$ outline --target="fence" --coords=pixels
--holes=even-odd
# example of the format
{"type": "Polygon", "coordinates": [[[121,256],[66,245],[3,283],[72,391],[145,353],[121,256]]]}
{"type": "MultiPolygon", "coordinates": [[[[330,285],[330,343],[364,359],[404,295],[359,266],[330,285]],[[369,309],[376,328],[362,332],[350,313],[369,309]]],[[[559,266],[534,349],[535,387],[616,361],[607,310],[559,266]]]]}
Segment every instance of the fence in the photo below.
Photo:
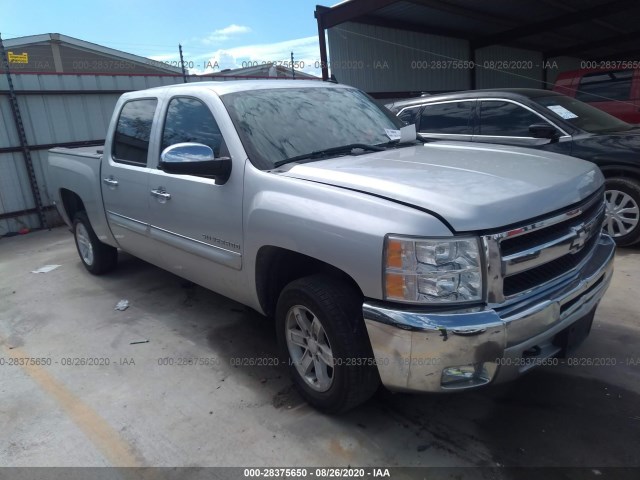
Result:
{"type": "MultiPolygon", "coordinates": [[[[48,226],[60,224],[61,220],[52,204],[48,189],[47,166],[47,150],[53,147],[95,145],[103,143],[108,124],[118,97],[125,92],[184,82],[182,75],[115,74],[89,74],[35,73],[12,73],[13,86],[25,131],[27,146],[33,163],[33,176],[29,171],[11,108],[9,84],[5,74],[0,79],[0,237],[10,232],[16,232],[23,228],[32,229],[43,227],[40,212],[48,226]]],[[[266,77],[212,76],[188,76],[188,82],[194,82],[215,80],[223,81],[266,77]]]]}

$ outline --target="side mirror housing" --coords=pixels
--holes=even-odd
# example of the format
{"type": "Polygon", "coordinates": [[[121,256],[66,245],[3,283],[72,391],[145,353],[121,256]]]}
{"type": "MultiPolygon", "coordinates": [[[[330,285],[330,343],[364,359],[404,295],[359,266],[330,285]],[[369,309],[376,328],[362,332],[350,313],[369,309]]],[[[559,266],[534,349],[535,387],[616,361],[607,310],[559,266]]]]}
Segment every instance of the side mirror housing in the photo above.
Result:
{"type": "Polygon", "coordinates": [[[165,172],[173,174],[214,177],[217,184],[225,183],[228,179],[231,172],[231,157],[215,157],[213,150],[208,146],[201,143],[180,143],[172,145],[163,150],[159,167],[165,172]]]}
{"type": "Polygon", "coordinates": [[[529,127],[529,131],[534,138],[540,138],[553,140],[557,140],[560,136],[560,135],[556,128],[549,124],[543,123],[538,124],[534,124],[529,127]]]}

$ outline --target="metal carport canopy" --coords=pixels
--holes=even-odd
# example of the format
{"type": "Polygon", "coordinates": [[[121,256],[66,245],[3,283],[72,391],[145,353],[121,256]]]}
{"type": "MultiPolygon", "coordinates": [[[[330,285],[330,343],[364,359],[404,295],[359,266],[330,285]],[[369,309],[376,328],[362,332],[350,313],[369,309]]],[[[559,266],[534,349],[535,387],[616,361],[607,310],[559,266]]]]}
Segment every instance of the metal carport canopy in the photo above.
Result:
{"type": "Polygon", "coordinates": [[[347,0],[331,7],[317,5],[315,11],[318,27],[323,80],[328,78],[328,60],[325,35],[325,30],[347,22],[352,22],[464,39],[469,42],[471,57],[476,49],[493,45],[504,45],[541,52],[545,58],[550,58],[569,55],[586,60],[640,61],[639,29],[637,20],[640,16],[640,0],[493,0],[480,2],[476,0],[347,0]]]}

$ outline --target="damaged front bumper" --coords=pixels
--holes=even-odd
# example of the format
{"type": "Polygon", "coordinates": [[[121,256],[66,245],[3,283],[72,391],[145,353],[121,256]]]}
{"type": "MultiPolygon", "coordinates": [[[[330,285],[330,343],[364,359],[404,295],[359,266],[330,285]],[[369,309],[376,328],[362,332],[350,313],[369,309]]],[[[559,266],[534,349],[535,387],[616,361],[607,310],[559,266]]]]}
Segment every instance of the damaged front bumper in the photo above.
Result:
{"type": "Polygon", "coordinates": [[[589,332],[595,309],[609,286],[613,272],[615,244],[609,236],[602,235],[593,253],[587,262],[565,282],[546,291],[539,292],[507,308],[480,307],[456,311],[406,309],[383,302],[367,301],[363,306],[364,319],[382,383],[391,390],[429,392],[460,390],[510,380],[538,365],[543,365],[578,344],[589,332]]]}

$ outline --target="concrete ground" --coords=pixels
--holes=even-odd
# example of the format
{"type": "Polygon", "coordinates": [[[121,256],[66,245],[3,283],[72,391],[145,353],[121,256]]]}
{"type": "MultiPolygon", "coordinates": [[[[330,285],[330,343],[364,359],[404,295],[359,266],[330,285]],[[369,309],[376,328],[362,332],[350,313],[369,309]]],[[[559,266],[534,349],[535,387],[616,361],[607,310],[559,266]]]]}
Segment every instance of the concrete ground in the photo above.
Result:
{"type": "Polygon", "coordinates": [[[640,318],[640,249],[619,249],[614,280],[598,311],[591,336],[576,353],[578,363],[594,358],[604,365],[543,367],[507,386],[454,395],[410,395],[381,392],[367,404],[343,416],[327,417],[307,406],[294,391],[283,367],[236,365],[244,359],[272,359],[277,356],[272,322],[236,303],[198,287],[190,286],[176,276],[122,253],[117,271],[104,277],[91,276],[81,265],[70,233],[63,228],[0,240],[0,466],[347,466],[587,466],[595,468],[640,465],[640,318]],[[49,263],[61,266],[47,274],[30,272],[49,263]],[[81,358],[97,359],[98,365],[68,365],[81,358]],[[127,299],[131,306],[125,311],[113,310],[120,299],[127,299]]]}

